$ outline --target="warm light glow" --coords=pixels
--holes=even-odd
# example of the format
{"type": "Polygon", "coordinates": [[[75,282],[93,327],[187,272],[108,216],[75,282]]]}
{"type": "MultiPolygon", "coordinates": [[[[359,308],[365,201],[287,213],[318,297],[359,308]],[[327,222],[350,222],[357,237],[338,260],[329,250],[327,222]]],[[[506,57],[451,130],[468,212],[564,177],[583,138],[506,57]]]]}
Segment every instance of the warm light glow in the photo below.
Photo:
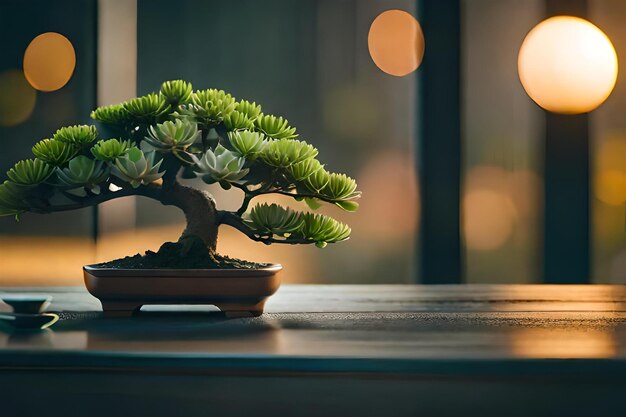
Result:
{"type": "Polygon", "coordinates": [[[417,69],[421,63],[424,53],[425,45],[423,33],[419,23],[411,14],[401,10],[389,10],[378,15],[371,25],[368,37],[368,45],[370,54],[375,64],[384,72],[396,76],[404,76],[411,73],[417,69]]]}
{"type": "Polygon", "coordinates": [[[14,126],[19,124],[26,120],[32,113],[34,109],[36,101],[36,92],[28,83],[20,70],[10,70],[0,73],[0,126],[14,126]]]}
{"type": "Polygon", "coordinates": [[[536,173],[528,170],[509,170],[493,165],[478,165],[471,168],[465,177],[462,204],[462,224],[464,241],[469,250],[478,251],[493,251],[501,249],[507,242],[514,240],[516,244],[532,239],[533,231],[533,226],[536,222],[539,191],[541,182],[536,173]]]}
{"type": "Polygon", "coordinates": [[[0,238],[0,286],[82,285],[82,266],[94,262],[95,247],[91,238],[87,237],[53,236],[20,236],[3,234],[0,238]]]}
{"type": "Polygon", "coordinates": [[[464,238],[468,248],[476,250],[493,250],[503,245],[512,236],[515,220],[515,208],[509,197],[505,194],[487,189],[475,189],[467,192],[463,199],[464,238]]]}
{"type": "Polygon", "coordinates": [[[615,133],[601,139],[596,155],[594,182],[594,191],[595,195],[599,200],[608,205],[619,206],[626,202],[626,142],[623,133],[615,133]]]}
{"type": "Polygon", "coordinates": [[[598,173],[595,179],[594,187],[596,196],[604,203],[617,206],[622,205],[626,200],[626,173],[618,170],[605,170],[598,173]]]}
{"type": "Polygon", "coordinates": [[[23,67],[26,78],[31,85],[38,90],[46,92],[54,91],[63,87],[70,79],[74,71],[76,60],[74,48],[69,40],[62,35],[54,32],[48,32],[40,35],[33,39],[26,49],[24,56],[23,67]]]}
{"type": "MultiPolygon", "coordinates": [[[[184,228],[184,224],[176,224],[146,228],[138,228],[102,235],[95,246],[90,237],[35,236],[21,237],[13,235],[0,235],[0,286],[29,286],[82,285],[82,265],[106,261],[150,250],[156,251],[166,241],[176,241],[184,228]],[[38,254],[35,260],[32,255],[33,251],[38,254]]],[[[250,240],[232,228],[221,227],[219,250],[232,256],[262,262],[279,260],[289,272],[282,275],[285,282],[315,282],[319,277],[319,271],[310,255],[312,251],[305,244],[295,248],[287,245],[266,246],[250,240]]]]}
{"type": "Polygon", "coordinates": [[[570,16],[556,16],[543,21],[533,28],[525,38],[519,52],[518,61],[518,71],[521,82],[528,95],[542,108],[556,113],[573,114],[588,112],[596,108],[606,100],[612,91],[616,82],[618,69],[617,55],[609,38],[598,28],[586,20],[570,16]]]}
{"type": "Polygon", "coordinates": [[[403,238],[409,238],[415,235],[419,223],[420,211],[418,181],[410,154],[397,150],[377,151],[364,166],[357,177],[359,185],[359,189],[363,191],[363,195],[357,217],[353,219],[346,218],[354,228],[388,247],[404,243],[403,238]],[[378,221],[381,214],[389,211],[389,207],[394,207],[394,214],[386,217],[385,221],[378,221]]]}
{"type": "Polygon", "coordinates": [[[610,358],[616,356],[615,338],[611,330],[577,330],[569,328],[518,328],[512,334],[511,347],[514,354],[527,358],[562,358],[566,359],[577,358],[610,358]]]}

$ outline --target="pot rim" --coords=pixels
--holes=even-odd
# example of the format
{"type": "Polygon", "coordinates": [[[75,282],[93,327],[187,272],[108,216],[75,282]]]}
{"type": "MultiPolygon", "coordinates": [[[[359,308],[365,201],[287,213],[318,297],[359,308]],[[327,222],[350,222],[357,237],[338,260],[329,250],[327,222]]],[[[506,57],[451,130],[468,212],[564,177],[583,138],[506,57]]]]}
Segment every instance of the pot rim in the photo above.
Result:
{"type": "Polygon", "coordinates": [[[83,270],[92,275],[100,277],[152,277],[156,278],[177,276],[206,278],[240,277],[263,276],[274,275],[284,268],[281,264],[273,263],[265,267],[251,269],[245,268],[211,269],[185,268],[187,269],[161,268],[148,269],[130,268],[104,268],[91,265],[87,265],[83,266],[83,270]]]}

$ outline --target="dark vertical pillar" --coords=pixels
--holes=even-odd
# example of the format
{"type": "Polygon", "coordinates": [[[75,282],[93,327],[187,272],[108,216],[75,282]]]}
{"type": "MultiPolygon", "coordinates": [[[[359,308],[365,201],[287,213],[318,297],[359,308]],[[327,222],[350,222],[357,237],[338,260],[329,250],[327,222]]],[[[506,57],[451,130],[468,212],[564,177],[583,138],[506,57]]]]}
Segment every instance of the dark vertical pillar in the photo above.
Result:
{"type": "MultiPolygon", "coordinates": [[[[590,275],[590,243],[589,162],[589,114],[563,115],[546,112],[544,175],[545,185],[544,238],[544,283],[588,283],[590,275]]],[[[546,17],[557,15],[570,15],[585,17],[587,13],[586,0],[546,0],[546,17]]]]}
{"type": "Polygon", "coordinates": [[[460,234],[460,204],[461,160],[460,43],[461,29],[460,0],[418,0],[419,19],[424,31],[426,46],[424,60],[419,70],[418,101],[420,134],[418,144],[418,166],[421,196],[420,255],[420,277],[422,282],[430,284],[460,283],[463,275],[460,234]]]}

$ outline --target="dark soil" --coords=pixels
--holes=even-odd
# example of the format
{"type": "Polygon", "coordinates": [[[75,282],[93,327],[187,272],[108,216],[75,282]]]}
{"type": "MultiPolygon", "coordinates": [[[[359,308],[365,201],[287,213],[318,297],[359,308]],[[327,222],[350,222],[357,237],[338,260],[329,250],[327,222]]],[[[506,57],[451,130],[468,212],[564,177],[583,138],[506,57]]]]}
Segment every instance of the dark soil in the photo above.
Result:
{"type": "Polygon", "coordinates": [[[162,245],[157,252],[147,251],[144,255],[139,254],[94,265],[101,268],[132,269],[255,269],[268,266],[268,264],[261,264],[210,253],[204,243],[199,239],[189,239],[182,243],[178,243],[168,242],[162,245]]]}

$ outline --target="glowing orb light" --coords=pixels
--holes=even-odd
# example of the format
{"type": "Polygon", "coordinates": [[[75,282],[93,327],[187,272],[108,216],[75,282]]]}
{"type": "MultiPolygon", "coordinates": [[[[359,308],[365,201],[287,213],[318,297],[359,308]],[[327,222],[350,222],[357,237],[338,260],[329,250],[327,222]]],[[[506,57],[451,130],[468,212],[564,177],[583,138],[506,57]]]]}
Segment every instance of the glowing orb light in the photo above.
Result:
{"type": "Polygon", "coordinates": [[[615,50],[610,40],[598,27],[583,19],[570,16],[557,16],[542,21],[530,31],[524,40],[520,49],[518,59],[518,71],[521,82],[529,97],[543,108],[552,112],[566,114],[575,114],[588,112],[596,108],[606,100],[615,86],[618,70],[618,62],[615,50]]]}
{"type": "Polygon", "coordinates": [[[23,66],[24,74],[29,83],[36,89],[41,91],[48,92],[57,90],[63,87],[71,78],[75,67],[76,61],[74,48],[71,42],[64,36],[58,33],[52,32],[48,32],[39,35],[32,40],[26,49],[23,61],[23,66]]]}
{"type": "Polygon", "coordinates": [[[411,14],[401,10],[387,10],[377,16],[371,25],[368,37],[368,46],[371,58],[379,69],[388,74],[400,77],[414,72],[422,62],[425,47],[424,36],[420,24],[411,14]]]}

